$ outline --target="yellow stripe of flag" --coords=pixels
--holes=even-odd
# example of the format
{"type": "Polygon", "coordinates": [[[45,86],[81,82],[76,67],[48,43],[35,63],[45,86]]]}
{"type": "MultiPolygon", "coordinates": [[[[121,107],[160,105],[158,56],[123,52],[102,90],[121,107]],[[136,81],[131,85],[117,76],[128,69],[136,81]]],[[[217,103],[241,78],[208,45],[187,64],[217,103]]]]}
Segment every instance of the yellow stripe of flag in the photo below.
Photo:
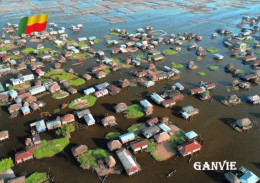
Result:
{"type": "Polygon", "coordinates": [[[28,18],[27,26],[30,26],[37,23],[39,24],[47,22],[48,18],[48,14],[49,15],[47,12],[46,14],[38,15],[33,16],[28,18]]]}

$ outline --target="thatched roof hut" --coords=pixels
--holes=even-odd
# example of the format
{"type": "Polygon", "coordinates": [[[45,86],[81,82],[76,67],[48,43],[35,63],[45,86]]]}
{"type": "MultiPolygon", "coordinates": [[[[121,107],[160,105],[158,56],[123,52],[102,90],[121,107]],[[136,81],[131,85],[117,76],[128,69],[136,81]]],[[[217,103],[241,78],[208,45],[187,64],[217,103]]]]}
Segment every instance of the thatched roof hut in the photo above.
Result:
{"type": "Polygon", "coordinates": [[[156,66],[155,65],[151,63],[151,64],[148,65],[148,69],[151,70],[156,70],[156,66]]]}
{"type": "Polygon", "coordinates": [[[119,86],[123,88],[130,86],[130,83],[128,79],[123,79],[125,80],[119,80],[119,86]]]}
{"type": "Polygon", "coordinates": [[[148,107],[144,109],[144,111],[146,114],[147,115],[151,115],[153,112],[153,107],[152,106],[148,106],[148,107]]]}
{"type": "Polygon", "coordinates": [[[36,100],[38,99],[34,96],[29,96],[24,98],[23,97],[23,102],[27,102],[30,103],[38,101],[36,100]]]}
{"type": "Polygon", "coordinates": [[[239,80],[233,80],[232,82],[232,86],[237,86],[239,84],[239,80]]]}
{"type": "Polygon", "coordinates": [[[75,121],[75,116],[72,114],[67,114],[65,115],[61,118],[62,125],[63,124],[65,124],[70,123],[75,121]]]}
{"type": "Polygon", "coordinates": [[[83,78],[88,81],[92,79],[92,78],[89,74],[85,74],[84,73],[83,78]]]}
{"type": "Polygon", "coordinates": [[[77,89],[76,89],[72,87],[71,87],[67,89],[70,94],[74,94],[77,93],[77,89]]]}
{"type": "Polygon", "coordinates": [[[6,130],[2,131],[0,131],[0,140],[3,140],[9,138],[9,132],[6,130]]]}
{"type": "Polygon", "coordinates": [[[103,126],[107,127],[108,126],[112,126],[117,125],[116,120],[117,119],[113,116],[108,116],[104,118],[103,117],[102,122],[103,126]]]}
{"type": "Polygon", "coordinates": [[[168,124],[169,122],[169,118],[166,116],[161,119],[161,123],[168,124]]]}
{"type": "Polygon", "coordinates": [[[60,63],[55,63],[55,69],[60,69],[61,65],[60,63]]]}
{"type": "Polygon", "coordinates": [[[109,155],[111,156],[106,157],[105,160],[105,161],[109,168],[111,168],[115,167],[116,163],[115,158],[114,160],[113,156],[109,155]]]}
{"type": "Polygon", "coordinates": [[[30,108],[34,111],[40,108],[38,104],[34,102],[29,104],[30,108]]]}
{"type": "Polygon", "coordinates": [[[121,148],[122,146],[122,145],[119,140],[114,140],[107,143],[108,150],[109,149],[111,151],[113,151],[121,148]]]}
{"type": "Polygon", "coordinates": [[[88,150],[88,147],[85,145],[79,145],[77,146],[72,148],[71,151],[74,157],[78,157],[80,155],[84,153],[88,150]]]}
{"type": "Polygon", "coordinates": [[[232,71],[234,68],[235,67],[234,64],[231,63],[225,66],[225,70],[229,72],[233,72],[232,71]]]}
{"type": "Polygon", "coordinates": [[[30,138],[26,138],[25,143],[26,146],[31,146],[32,144],[32,139],[30,138]]]}
{"type": "Polygon", "coordinates": [[[39,79],[35,80],[35,84],[34,82],[35,86],[41,86],[42,83],[41,80],[40,81],[39,79]]]}
{"type": "Polygon", "coordinates": [[[0,95],[0,102],[7,102],[9,98],[8,94],[4,94],[0,95]]]}
{"type": "Polygon", "coordinates": [[[252,124],[251,120],[247,118],[242,118],[244,119],[240,119],[236,121],[236,124],[241,128],[244,130],[247,130],[252,128],[252,124]]]}
{"type": "Polygon", "coordinates": [[[115,106],[115,110],[117,113],[125,111],[128,109],[127,105],[124,103],[119,103],[115,106]]]}
{"type": "Polygon", "coordinates": [[[9,106],[8,109],[9,113],[13,113],[14,112],[19,111],[22,106],[21,104],[13,104],[9,106]]]}
{"type": "Polygon", "coordinates": [[[155,139],[157,143],[162,143],[168,141],[170,139],[170,135],[166,132],[162,132],[162,133],[155,135],[154,138],[155,139]]]}

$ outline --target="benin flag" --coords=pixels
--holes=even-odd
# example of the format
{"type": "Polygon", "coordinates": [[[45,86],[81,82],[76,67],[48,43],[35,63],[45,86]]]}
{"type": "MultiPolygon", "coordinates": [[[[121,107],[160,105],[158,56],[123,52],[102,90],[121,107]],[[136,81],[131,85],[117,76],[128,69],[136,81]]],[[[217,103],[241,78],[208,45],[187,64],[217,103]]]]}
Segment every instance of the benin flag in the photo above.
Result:
{"type": "Polygon", "coordinates": [[[19,25],[17,33],[17,35],[25,34],[29,34],[33,32],[40,32],[46,29],[48,18],[48,13],[45,14],[32,16],[33,17],[24,17],[20,19],[19,25]]]}

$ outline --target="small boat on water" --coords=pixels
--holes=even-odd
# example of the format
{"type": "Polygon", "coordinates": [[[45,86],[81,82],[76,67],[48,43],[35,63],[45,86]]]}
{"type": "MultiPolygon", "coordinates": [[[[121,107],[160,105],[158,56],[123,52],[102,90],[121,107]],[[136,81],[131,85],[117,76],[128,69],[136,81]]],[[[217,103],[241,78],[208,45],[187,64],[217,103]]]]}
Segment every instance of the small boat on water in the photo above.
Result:
{"type": "Polygon", "coordinates": [[[188,163],[191,163],[192,158],[191,154],[188,160],[188,163]]]}
{"type": "Polygon", "coordinates": [[[175,169],[173,170],[167,174],[167,178],[172,176],[176,171],[175,169]]]}

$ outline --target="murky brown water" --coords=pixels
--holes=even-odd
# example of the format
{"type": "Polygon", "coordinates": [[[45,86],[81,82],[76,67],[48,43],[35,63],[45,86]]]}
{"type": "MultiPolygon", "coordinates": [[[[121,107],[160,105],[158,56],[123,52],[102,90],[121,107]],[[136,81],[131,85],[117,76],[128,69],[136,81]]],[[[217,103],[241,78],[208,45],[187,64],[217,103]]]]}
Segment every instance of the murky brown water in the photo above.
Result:
{"type": "MultiPolygon", "coordinates": [[[[254,129],[248,132],[238,133],[224,123],[228,120],[247,117],[253,120],[260,120],[260,106],[254,106],[244,102],[247,95],[259,94],[259,86],[253,86],[247,91],[236,91],[235,94],[242,98],[243,103],[235,107],[225,107],[219,101],[233,92],[226,92],[226,85],[234,79],[232,75],[224,72],[224,66],[231,62],[244,71],[250,71],[249,65],[243,65],[238,61],[229,60],[230,51],[222,46],[222,36],[214,40],[209,39],[211,33],[218,28],[228,28],[236,31],[235,25],[240,19],[241,14],[247,13],[252,15],[260,9],[256,7],[248,10],[233,9],[228,11],[224,9],[205,15],[196,15],[184,12],[175,13],[170,10],[164,11],[157,10],[140,12],[133,15],[136,19],[125,23],[110,25],[97,18],[86,24],[81,32],[70,34],[70,38],[95,35],[101,39],[109,33],[109,27],[127,28],[131,33],[140,27],[150,25],[157,29],[164,29],[167,33],[192,32],[203,35],[203,41],[198,43],[205,48],[211,46],[218,48],[225,57],[223,61],[215,62],[209,54],[200,62],[196,62],[200,69],[194,71],[182,69],[181,82],[187,90],[202,80],[216,83],[217,88],[212,91],[213,102],[201,101],[191,96],[185,95],[185,100],[180,102],[172,109],[165,109],[156,105],[152,116],[168,116],[171,120],[182,126],[185,131],[193,130],[204,138],[203,150],[194,157],[191,164],[187,163],[187,158],[175,160],[171,159],[163,162],[155,162],[148,153],[139,153],[135,156],[142,168],[141,172],[129,178],[125,174],[119,175],[109,175],[106,182],[150,182],[168,182],[185,183],[196,182],[200,183],[223,182],[223,172],[211,171],[195,171],[192,166],[194,161],[237,161],[237,168],[243,165],[260,176],[260,158],[259,154],[260,140],[259,129],[254,129]],[[185,121],[174,113],[181,107],[189,104],[200,109],[200,114],[196,116],[192,122],[185,121]],[[220,65],[220,70],[214,72],[207,69],[209,65],[220,65]],[[211,21],[192,23],[187,20],[200,20],[210,16],[211,21]],[[170,178],[166,178],[166,174],[173,168],[178,171],[170,178]],[[197,75],[198,70],[207,73],[204,78],[197,75]],[[230,22],[234,24],[229,26],[225,24],[230,22]]],[[[77,131],[72,134],[71,143],[64,151],[54,157],[41,160],[35,160],[13,167],[16,174],[24,173],[29,174],[36,171],[50,171],[55,177],[55,182],[62,183],[100,182],[95,173],[81,169],[71,155],[70,149],[76,144],[85,144],[90,148],[106,148],[106,141],[104,137],[107,132],[114,131],[125,132],[127,127],[136,122],[146,121],[147,117],[136,119],[125,119],[123,115],[114,113],[113,106],[121,101],[129,105],[138,102],[144,98],[146,93],[150,91],[163,92],[168,85],[176,82],[171,80],[165,80],[157,83],[155,87],[148,89],[137,87],[122,90],[121,94],[114,96],[108,96],[98,99],[97,103],[90,109],[95,118],[101,118],[108,114],[115,116],[119,125],[112,128],[107,128],[97,125],[84,130],[77,131]],[[135,95],[140,93],[142,97],[135,95]]],[[[0,114],[1,118],[0,129],[9,130],[10,140],[0,143],[0,157],[4,158],[9,156],[14,157],[15,151],[23,148],[25,138],[30,135],[29,124],[40,119],[39,110],[25,117],[21,116],[9,121],[7,110],[3,107],[0,114]]],[[[84,89],[101,82],[106,81],[113,83],[122,78],[132,78],[131,70],[121,70],[123,71],[110,73],[107,78],[88,82],[83,86],[79,87],[79,93],[68,97],[62,100],[53,100],[49,95],[42,98],[48,105],[40,111],[47,111],[52,112],[62,104],[82,95],[84,89]]],[[[187,59],[195,59],[195,51],[186,51],[186,44],[180,54],[176,56],[170,56],[164,61],[156,63],[159,69],[173,61],[180,63],[186,63],[187,59]]],[[[84,65],[73,67],[73,69],[81,75],[88,71],[94,62],[94,58],[85,61],[84,65]]],[[[67,27],[72,23],[79,23],[84,20],[78,20],[60,21],[59,24],[67,27]]],[[[55,137],[53,132],[49,132],[41,135],[42,138],[50,139],[55,137]]],[[[96,46],[96,49],[109,50],[103,46],[104,42],[96,46]]],[[[69,68],[75,61],[69,61],[64,67],[69,68]]],[[[63,115],[71,110],[65,109],[58,114],[63,115]]],[[[169,46],[161,45],[157,49],[162,50],[169,46]]],[[[50,118],[45,120],[54,119],[55,115],[50,118]]],[[[50,67],[46,64],[46,70],[50,67]]],[[[3,82],[9,78],[3,78],[3,82]]]]}

